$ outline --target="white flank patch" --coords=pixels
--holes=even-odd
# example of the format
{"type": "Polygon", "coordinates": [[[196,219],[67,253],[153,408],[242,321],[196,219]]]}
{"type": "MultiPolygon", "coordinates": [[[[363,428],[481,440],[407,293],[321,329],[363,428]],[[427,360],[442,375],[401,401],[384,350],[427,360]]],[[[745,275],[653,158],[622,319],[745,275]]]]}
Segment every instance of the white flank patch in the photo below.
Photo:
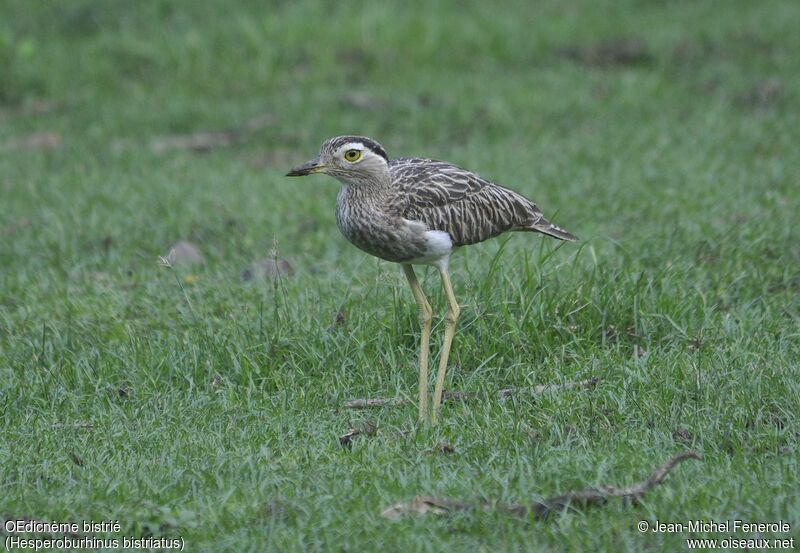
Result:
{"type": "Polygon", "coordinates": [[[417,264],[432,265],[437,267],[441,270],[446,270],[450,256],[454,249],[451,237],[448,232],[437,230],[427,230],[427,226],[423,222],[406,219],[402,221],[417,232],[421,232],[425,236],[426,245],[425,254],[410,261],[411,264],[417,264]]]}
{"type": "Polygon", "coordinates": [[[414,261],[414,263],[431,265],[435,266],[441,271],[447,271],[449,262],[449,258],[453,250],[452,240],[449,234],[444,231],[435,230],[425,231],[427,247],[425,256],[414,261]]]}
{"type": "Polygon", "coordinates": [[[435,230],[425,231],[425,234],[428,246],[428,255],[432,257],[437,257],[448,256],[452,250],[452,239],[448,233],[444,231],[435,230]]]}

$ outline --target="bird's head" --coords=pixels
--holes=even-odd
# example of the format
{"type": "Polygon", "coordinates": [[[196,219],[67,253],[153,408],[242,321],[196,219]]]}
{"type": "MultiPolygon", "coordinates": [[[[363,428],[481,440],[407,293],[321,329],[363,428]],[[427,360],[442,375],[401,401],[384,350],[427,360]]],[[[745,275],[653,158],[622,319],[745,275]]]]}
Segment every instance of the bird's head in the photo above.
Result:
{"type": "Polygon", "coordinates": [[[361,136],[337,136],[324,142],[317,157],[291,170],[286,176],[303,176],[316,173],[323,173],[334,177],[346,184],[367,183],[386,180],[389,176],[388,157],[382,146],[377,142],[369,138],[361,136]]]}

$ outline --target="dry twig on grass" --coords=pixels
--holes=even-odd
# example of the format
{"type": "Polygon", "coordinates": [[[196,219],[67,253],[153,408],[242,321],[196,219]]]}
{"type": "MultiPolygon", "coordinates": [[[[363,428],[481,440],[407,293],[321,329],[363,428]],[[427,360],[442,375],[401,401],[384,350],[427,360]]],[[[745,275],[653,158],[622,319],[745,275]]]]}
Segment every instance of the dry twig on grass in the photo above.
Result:
{"type": "MultiPolygon", "coordinates": [[[[546,393],[563,391],[573,389],[588,389],[594,387],[599,380],[598,376],[583,380],[561,384],[538,385],[533,388],[510,388],[502,389],[497,392],[497,398],[502,399],[521,394],[541,395],[546,393]]],[[[362,409],[401,405],[410,401],[408,398],[363,398],[343,402],[342,409],[362,409]]],[[[443,401],[466,401],[478,399],[480,394],[469,392],[452,391],[452,392],[445,391],[442,397],[443,401]]]]}
{"type": "Polygon", "coordinates": [[[150,143],[151,150],[159,155],[174,150],[190,150],[198,152],[205,152],[215,148],[228,147],[242,143],[252,134],[273,124],[276,119],[270,114],[265,114],[246,121],[243,125],[238,128],[218,131],[204,131],[194,133],[162,136],[154,137],[150,143]]]}
{"type": "Polygon", "coordinates": [[[397,406],[408,402],[409,400],[405,398],[376,398],[374,399],[363,398],[343,402],[342,407],[344,409],[359,409],[374,408],[388,406],[397,406]]]}
{"type": "Polygon", "coordinates": [[[349,447],[354,437],[361,435],[371,436],[375,436],[377,432],[377,426],[373,423],[369,421],[362,422],[363,423],[350,427],[347,432],[339,437],[339,443],[344,447],[349,447]]]}
{"type": "Polygon", "coordinates": [[[551,392],[556,392],[574,389],[588,389],[594,387],[600,379],[597,377],[590,378],[574,382],[568,382],[564,384],[544,384],[538,385],[532,389],[528,388],[509,388],[498,391],[498,398],[502,399],[515,395],[529,393],[527,394],[540,395],[551,392]]]}
{"type": "Polygon", "coordinates": [[[9,141],[5,143],[6,148],[13,150],[19,149],[33,151],[49,151],[62,149],[62,139],[58,133],[51,131],[43,131],[41,132],[35,132],[9,141]]]}
{"type": "MultiPolygon", "coordinates": [[[[609,498],[617,497],[636,502],[649,490],[662,482],[675,465],[688,459],[702,460],[701,456],[693,451],[684,451],[673,456],[653,471],[649,477],[631,487],[623,488],[607,485],[587,488],[552,497],[543,501],[535,501],[523,504],[497,504],[498,509],[519,516],[532,516],[537,519],[543,519],[567,509],[575,510],[605,504],[609,498]]],[[[440,498],[419,496],[410,501],[393,504],[382,511],[381,516],[394,520],[411,515],[418,515],[430,513],[444,515],[460,511],[487,510],[493,506],[487,501],[469,502],[447,498],[440,498]]]]}

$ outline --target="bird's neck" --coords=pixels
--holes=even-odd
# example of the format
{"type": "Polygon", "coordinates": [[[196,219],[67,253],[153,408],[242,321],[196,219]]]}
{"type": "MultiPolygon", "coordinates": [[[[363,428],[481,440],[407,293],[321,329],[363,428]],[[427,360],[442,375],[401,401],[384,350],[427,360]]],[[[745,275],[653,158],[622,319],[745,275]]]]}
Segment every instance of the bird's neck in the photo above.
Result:
{"type": "Polygon", "coordinates": [[[353,201],[367,203],[380,203],[390,195],[391,189],[391,182],[388,168],[385,174],[378,175],[378,179],[374,174],[367,178],[351,177],[346,180],[340,179],[343,186],[342,191],[349,201],[353,201]]]}

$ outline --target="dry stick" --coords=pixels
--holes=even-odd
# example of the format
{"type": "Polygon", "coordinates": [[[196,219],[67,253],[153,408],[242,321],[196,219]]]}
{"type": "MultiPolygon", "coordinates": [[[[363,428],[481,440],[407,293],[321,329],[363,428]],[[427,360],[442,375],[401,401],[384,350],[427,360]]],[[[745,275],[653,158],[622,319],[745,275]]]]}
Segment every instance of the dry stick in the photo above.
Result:
{"type": "MultiPolygon", "coordinates": [[[[595,505],[604,504],[609,497],[619,497],[633,501],[639,500],[646,492],[662,482],[675,465],[688,459],[703,460],[702,456],[694,451],[688,450],[674,455],[654,470],[648,478],[628,488],[618,488],[607,484],[598,488],[587,488],[551,498],[541,503],[534,503],[527,507],[538,518],[544,518],[555,511],[561,511],[568,507],[588,507],[595,505]]],[[[521,507],[525,510],[526,506],[512,505],[509,510],[515,511],[521,507]]]]}
{"type": "MultiPolygon", "coordinates": [[[[634,501],[639,500],[646,492],[660,483],[676,464],[690,458],[702,460],[702,456],[693,451],[685,451],[675,455],[653,471],[648,478],[629,488],[622,488],[606,485],[595,488],[587,488],[552,497],[543,501],[537,501],[527,504],[503,504],[496,506],[501,510],[520,516],[532,515],[535,519],[544,519],[553,514],[568,509],[588,508],[592,506],[605,504],[610,497],[618,497],[634,501]]],[[[488,510],[493,506],[489,502],[471,503],[453,499],[418,496],[411,501],[398,503],[383,510],[381,516],[392,519],[397,519],[407,515],[431,513],[438,514],[447,514],[457,511],[473,510],[477,508],[488,510]]]]}
{"type": "MultiPolygon", "coordinates": [[[[498,399],[504,399],[518,394],[525,393],[536,395],[573,389],[587,389],[593,387],[599,381],[598,376],[583,380],[561,384],[538,385],[533,388],[510,388],[499,390],[497,394],[498,399]]],[[[378,398],[372,399],[363,398],[343,402],[342,409],[362,409],[401,405],[410,401],[406,398],[378,398]]],[[[477,399],[479,394],[474,393],[457,391],[449,392],[445,391],[443,395],[443,401],[451,401],[458,400],[463,401],[477,399]]]]}
{"type": "Polygon", "coordinates": [[[528,388],[509,388],[498,391],[498,399],[506,398],[519,393],[531,393],[535,395],[540,395],[545,393],[575,389],[586,389],[594,387],[600,379],[597,377],[591,377],[591,378],[575,382],[570,382],[563,384],[543,384],[535,386],[532,390],[528,388]]]}
{"type": "Polygon", "coordinates": [[[377,426],[373,423],[369,421],[365,421],[359,425],[349,428],[347,432],[339,437],[339,443],[343,446],[350,446],[353,438],[360,435],[374,436],[377,432],[377,426]]]}
{"type": "Polygon", "coordinates": [[[273,124],[276,119],[270,114],[265,114],[251,119],[238,128],[218,131],[202,131],[189,134],[171,135],[154,137],[150,143],[150,147],[155,153],[162,154],[174,150],[191,150],[203,152],[216,148],[233,146],[243,142],[247,136],[273,124]]]}
{"type": "Polygon", "coordinates": [[[397,406],[408,402],[409,400],[405,398],[383,398],[369,399],[364,398],[346,401],[342,404],[342,408],[347,409],[362,409],[389,406],[397,406]]]}

